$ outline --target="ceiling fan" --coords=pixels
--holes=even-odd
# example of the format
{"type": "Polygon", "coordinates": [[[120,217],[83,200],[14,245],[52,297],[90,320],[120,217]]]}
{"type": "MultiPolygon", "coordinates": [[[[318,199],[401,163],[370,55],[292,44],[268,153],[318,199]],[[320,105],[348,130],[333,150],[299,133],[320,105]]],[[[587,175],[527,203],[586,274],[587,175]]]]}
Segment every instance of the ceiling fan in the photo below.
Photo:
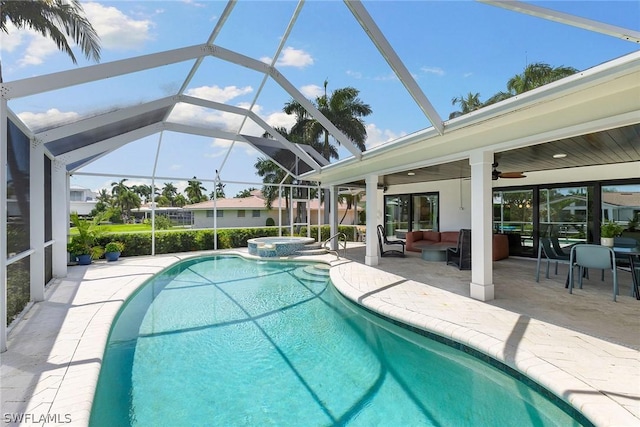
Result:
{"type": "Polygon", "coordinates": [[[506,178],[510,179],[519,178],[523,178],[527,176],[522,173],[524,172],[502,172],[497,169],[499,163],[495,162],[492,165],[493,168],[492,173],[492,180],[497,180],[500,178],[506,178]]]}

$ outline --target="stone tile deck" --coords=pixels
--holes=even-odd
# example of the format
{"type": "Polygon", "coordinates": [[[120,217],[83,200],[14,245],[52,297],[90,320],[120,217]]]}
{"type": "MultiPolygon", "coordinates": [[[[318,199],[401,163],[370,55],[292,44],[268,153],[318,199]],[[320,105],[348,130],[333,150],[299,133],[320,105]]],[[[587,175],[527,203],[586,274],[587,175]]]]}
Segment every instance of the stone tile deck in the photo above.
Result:
{"type": "MultiPolygon", "coordinates": [[[[526,374],[569,402],[595,423],[604,426],[640,426],[640,302],[629,296],[630,275],[620,273],[621,293],[617,303],[611,301],[611,283],[598,278],[586,281],[583,289],[569,295],[564,288],[567,266],[560,266],[560,274],[534,282],[535,261],[511,259],[494,263],[496,299],[487,304],[468,298],[470,273],[441,263],[422,261],[418,252],[405,258],[382,258],[375,268],[364,265],[364,247],[352,244],[343,260],[336,261],[334,256],[310,257],[332,262],[331,279],[343,294],[367,307],[404,322],[456,340],[487,354],[526,374]]],[[[173,263],[192,254],[175,254],[155,257],[122,258],[116,263],[95,263],[87,267],[71,267],[67,278],[57,281],[46,290],[46,301],[35,304],[10,332],[7,352],[1,354],[0,390],[4,425],[32,425],[45,417],[51,425],[86,425],[110,324],[125,299],[145,280],[173,263]],[[28,417],[21,423],[10,420],[20,415],[28,417]]]]}

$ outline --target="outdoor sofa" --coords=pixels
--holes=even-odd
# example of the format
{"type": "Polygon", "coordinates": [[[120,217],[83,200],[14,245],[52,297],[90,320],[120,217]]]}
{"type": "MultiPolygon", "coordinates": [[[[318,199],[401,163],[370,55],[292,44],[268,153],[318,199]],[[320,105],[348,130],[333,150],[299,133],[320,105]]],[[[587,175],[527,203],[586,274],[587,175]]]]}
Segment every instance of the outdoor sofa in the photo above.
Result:
{"type": "MultiPolygon", "coordinates": [[[[446,231],[442,232],[432,231],[412,231],[406,233],[406,251],[421,252],[423,248],[435,245],[438,246],[445,246],[456,247],[458,242],[459,231],[446,231]]],[[[493,261],[497,261],[503,259],[508,258],[509,254],[509,240],[507,235],[503,234],[494,234],[492,243],[493,247],[493,261]]]]}

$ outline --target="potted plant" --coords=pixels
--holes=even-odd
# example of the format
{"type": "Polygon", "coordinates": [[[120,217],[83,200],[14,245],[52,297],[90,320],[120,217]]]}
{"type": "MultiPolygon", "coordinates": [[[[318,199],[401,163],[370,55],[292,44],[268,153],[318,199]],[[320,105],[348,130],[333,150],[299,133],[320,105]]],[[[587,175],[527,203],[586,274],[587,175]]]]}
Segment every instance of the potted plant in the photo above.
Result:
{"type": "Polygon", "coordinates": [[[601,226],[600,234],[601,238],[601,245],[604,246],[613,247],[614,243],[614,237],[619,235],[622,232],[623,228],[614,221],[605,221],[601,226]]]}
{"type": "Polygon", "coordinates": [[[99,258],[104,253],[104,249],[96,244],[97,239],[101,233],[97,225],[100,219],[96,218],[93,222],[81,218],[75,212],[70,215],[71,223],[75,226],[77,234],[73,235],[70,242],[67,247],[69,252],[77,256],[78,264],[82,265],[86,265],[90,264],[92,259],[99,258]]]}
{"type": "Polygon", "coordinates": [[[105,257],[108,262],[117,261],[119,257],[124,249],[125,245],[119,241],[113,241],[106,244],[105,249],[105,257]]]}

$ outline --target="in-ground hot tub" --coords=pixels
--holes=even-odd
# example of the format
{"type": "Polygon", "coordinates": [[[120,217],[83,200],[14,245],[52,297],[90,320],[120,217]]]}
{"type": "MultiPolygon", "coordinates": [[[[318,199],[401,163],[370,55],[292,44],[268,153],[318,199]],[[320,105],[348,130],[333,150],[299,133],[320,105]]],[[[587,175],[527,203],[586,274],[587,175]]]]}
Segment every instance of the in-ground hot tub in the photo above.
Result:
{"type": "Polygon", "coordinates": [[[249,254],[264,257],[281,257],[293,254],[302,249],[307,245],[315,242],[315,239],[306,237],[261,237],[257,238],[247,240],[249,254]]]}

